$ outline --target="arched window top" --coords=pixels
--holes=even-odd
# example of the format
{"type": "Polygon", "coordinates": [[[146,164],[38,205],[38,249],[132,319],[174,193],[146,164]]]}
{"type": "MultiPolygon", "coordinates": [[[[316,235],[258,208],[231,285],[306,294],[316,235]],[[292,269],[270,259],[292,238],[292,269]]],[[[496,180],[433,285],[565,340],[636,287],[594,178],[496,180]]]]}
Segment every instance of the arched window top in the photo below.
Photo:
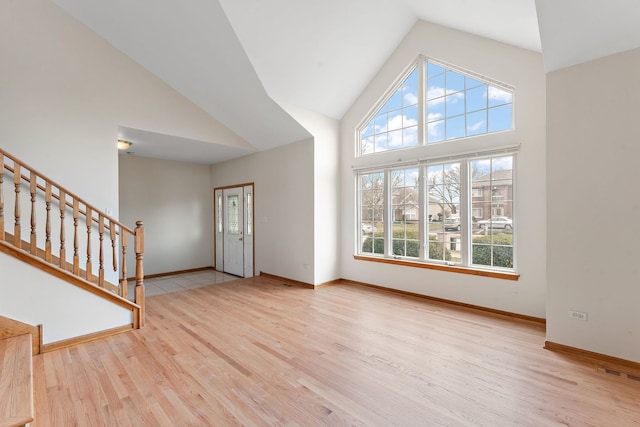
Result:
{"type": "Polygon", "coordinates": [[[513,129],[513,89],[480,76],[432,60],[420,58],[399,83],[391,89],[378,108],[358,130],[358,155],[365,155],[392,150],[407,148],[513,129]]]}

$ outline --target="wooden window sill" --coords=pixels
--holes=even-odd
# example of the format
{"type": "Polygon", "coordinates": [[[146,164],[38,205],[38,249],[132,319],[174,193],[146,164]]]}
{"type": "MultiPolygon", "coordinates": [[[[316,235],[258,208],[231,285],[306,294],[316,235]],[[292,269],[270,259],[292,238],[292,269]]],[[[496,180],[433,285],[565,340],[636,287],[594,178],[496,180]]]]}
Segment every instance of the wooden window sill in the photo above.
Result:
{"type": "Polygon", "coordinates": [[[354,255],[355,260],[374,262],[412,267],[436,270],[471,275],[494,278],[508,280],[517,281],[520,276],[518,273],[497,271],[484,270],[467,267],[445,265],[411,261],[402,259],[398,259],[375,257],[358,255],[354,255]]]}

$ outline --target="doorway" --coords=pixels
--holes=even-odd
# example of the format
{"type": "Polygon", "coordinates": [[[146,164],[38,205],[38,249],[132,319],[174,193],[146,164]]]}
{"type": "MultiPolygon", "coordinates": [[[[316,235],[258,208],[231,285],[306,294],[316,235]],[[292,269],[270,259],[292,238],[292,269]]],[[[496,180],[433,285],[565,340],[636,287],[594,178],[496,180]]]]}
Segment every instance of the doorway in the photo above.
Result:
{"type": "Polygon", "coordinates": [[[254,212],[253,183],[214,189],[215,255],[214,253],[215,270],[241,277],[252,277],[254,273],[254,226],[253,222],[254,212]]]}

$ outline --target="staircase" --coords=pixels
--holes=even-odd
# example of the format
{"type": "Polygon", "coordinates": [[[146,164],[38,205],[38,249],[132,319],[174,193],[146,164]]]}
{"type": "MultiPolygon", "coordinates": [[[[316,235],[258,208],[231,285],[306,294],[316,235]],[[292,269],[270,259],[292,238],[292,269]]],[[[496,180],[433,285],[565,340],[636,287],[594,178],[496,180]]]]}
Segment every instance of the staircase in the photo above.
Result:
{"type": "MultiPolygon", "coordinates": [[[[107,306],[114,306],[123,313],[130,312],[130,321],[123,326],[96,331],[80,336],[73,336],[41,345],[40,351],[47,351],[130,329],[141,328],[144,324],[144,296],[143,269],[144,229],[141,221],[137,222],[135,228],[129,228],[7,152],[0,148],[0,257],[9,256],[41,272],[39,277],[49,277],[45,286],[55,286],[62,291],[61,282],[66,282],[65,286],[74,286],[76,294],[87,292],[107,306]],[[133,289],[129,291],[128,259],[130,264],[134,264],[135,278],[133,289]]],[[[5,280],[11,269],[4,268],[0,273],[0,295],[6,296],[10,289],[14,294],[19,283],[6,283],[17,279],[5,280]]],[[[87,322],[86,317],[75,319],[77,323],[87,322]]],[[[47,333],[47,324],[43,322],[42,329],[47,333]]],[[[48,287],[46,292],[57,292],[48,287]]],[[[0,303],[0,315],[4,314],[0,303]]],[[[91,307],[85,307],[85,311],[91,311],[91,307]]]]}
{"type": "Polygon", "coordinates": [[[25,426],[32,422],[34,417],[33,398],[33,368],[31,352],[32,344],[32,337],[30,333],[6,338],[0,340],[0,397],[0,427],[20,427],[25,426]]]}

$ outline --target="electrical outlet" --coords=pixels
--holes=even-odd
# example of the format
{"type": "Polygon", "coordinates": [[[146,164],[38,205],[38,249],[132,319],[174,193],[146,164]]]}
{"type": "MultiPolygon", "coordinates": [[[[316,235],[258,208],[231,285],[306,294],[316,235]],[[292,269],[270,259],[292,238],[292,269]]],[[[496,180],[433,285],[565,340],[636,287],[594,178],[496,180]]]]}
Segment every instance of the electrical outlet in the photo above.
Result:
{"type": "Polygon", "coordinates": [[[587,312],[583,312],[571,310],[569,312],[569,317],[576,320],[586,321],[588,320],[588,316],[587,312]]]}

